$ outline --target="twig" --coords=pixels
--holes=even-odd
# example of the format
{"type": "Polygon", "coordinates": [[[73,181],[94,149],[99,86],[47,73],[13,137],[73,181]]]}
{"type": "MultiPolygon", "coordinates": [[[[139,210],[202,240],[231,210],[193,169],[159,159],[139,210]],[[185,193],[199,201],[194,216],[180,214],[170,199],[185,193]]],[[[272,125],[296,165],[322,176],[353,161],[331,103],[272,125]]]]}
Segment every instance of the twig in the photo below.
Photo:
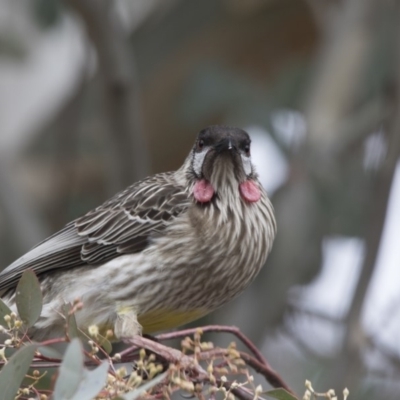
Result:
{"type": "MultiPolygon", "coordinates": [[[[275,388],[282,388],[295,395],[293,391],[273,369],[253,343],[236,327],[230,326],[212,325],[202,327],[183,330],[157,335],[155,340],[162,341],[175,339],[193,335],[198,332],[226,332],[234,335],[253,353],[255,358],[243,352],[240,353],[244,361],[255,370],[264,376],[267,381],[275,388]]],[[[126,362],[129,360],[128,356],[142,347],[154,352],[163,358],[169,361],[182,363],[182,356],[189,366],[193,362],[193,358],[185,355],[181,352],[148,339],[138,337],[131,341],[134,345],[119,353],[122,361],[126,362]]],[[[200,353],[201,356],[207,357],[207,354],[213,354],[212,351],[200,353]]],[[[220,350],[219,354],[223,354],[223,349],[216,349],[216,354],[220,350]]]]}
{"type": "MultiPolygon", "coordinates": [[[[258,360],[250,355],[244,352],[238,352],[243,360],[244,361],[257,372],[264,376],[264,377],[272,387],[277,388],[283,388],[294,395],[296,394],[293,391],[273,369],[258,360]]],[[[211,350],[198,354],[197,356],[199,360],[206,360],[216,356],[223,356],[228,355],[228,350],[219,348],[211,350]]]]}
{"type": "MultiPolygon", "coordinates": [[[[254,400],[254,393],[240,384],[220,379],[209,372],[205,371],[199,363],[201,361],[205,362],[219,359],[230,359],[230,349],[217,348],[209,350],[197,351],[189,355],[185,354],[181,351],[145,337],[137,336],[129,340],[132,346],[120,353],[118,361],[126,363],[137,359],[136,350],[145,349],[155,354],[168,364],[172,368],[177,368],[194,383],[207,384],[224,388],[241,400],[254,400]]],[[[254,355],[238,351],[235,357],[239,357],[245,364],[264,376],[267,381],[275,388],[283,388],[294,395],[294,393],[276,372],[272,369],[252,342],[235,327],[215,325],[210,325],[202,328],[182,330],[157,336],[156,340],[168,340],[195,334],[201,332],[228,332],[240,339],[254,355]]],[[[36,369],[53,368],[59,367],[63,360],[37,355],[33,361],[31,367],[36,369]]],[[[85,361],[85,366],[98,366],[101,362],[98,357],[82,350],[89,359],[85,361]]],[[[67,338],[55,338],[37,344],[41,346],[58,343],[68,342],[67,338]]],[[[106,354],[110,362],[111,369],[109,373],[115,375],[114,371],[113,360],[106,354]]]]}
{"type": "Polygon", "coordinates": [[[199,375],[199,377],[208,377],[206,371],[200,366],[196,362],[193,358],[184,354],[179,350],[166,346],[162,344],[146,338],[139,336],[137,336],[132,339],[130,339],[130,343],[139,348],[143,348],[151,351],[170,363],[178,364],[184,368],[192,371],[199,375]]]}
{"type": "Polygon", "coordinates": [[[160,341],[174,339],[195,334],[200,329],[203,333],[208,332],[225,332],[230,333],[234,335],[254,354],[258,361],[270,367],[268,363],[261,353],[257,348],[237,327],[233,326],[211,325],[202,327],[189,329],[168,333],[157,335],[156,339],[160,341]]]}
{"type": "MultiPolygon", "coordinates": [[[[217,384],[224,387],[225,389],[229,391],[241,400],[254,400],[255,398],[254,393],[253,393],[247,389],[242,387],[232,387],[232,383],[230,382],[223,382],[220,380],[216,380],[217,384]]],[[[259,400],[265,400],[265,399],[259,396],[256,398],[259,400]]]]}
{"type": "MultiPolygon", "coordinates": [[[[143,337],[137,337],[132,340],[136,346],[152,351],[157,354],[167,361],[180,364],[184,368],[189,370],[197,375],[195,381],[198,383],[210,383],[210,378],[204,369],[197,364],[196,360],[184,354],[180,351],[166,346],[143,337]]],[[[219,386],[223,386],[241,400],[254,400],[254,394],[245,388],[239,387],[232,387],[232,383],[222,381],[217,379],[216,382],[219,386]]],[[[256,363],[259,362],[255,360],[256,363]]],[[[262,400],[259,396],[258,398],[262,400]]]]}
{"type": "Polygon", "coordinates": [[[67,341],[68,340],[64,337],[62,338],[55,338],[44,341],[39,344],[41,347],[50,345],[62,343],[66,343],[67,341]]]}

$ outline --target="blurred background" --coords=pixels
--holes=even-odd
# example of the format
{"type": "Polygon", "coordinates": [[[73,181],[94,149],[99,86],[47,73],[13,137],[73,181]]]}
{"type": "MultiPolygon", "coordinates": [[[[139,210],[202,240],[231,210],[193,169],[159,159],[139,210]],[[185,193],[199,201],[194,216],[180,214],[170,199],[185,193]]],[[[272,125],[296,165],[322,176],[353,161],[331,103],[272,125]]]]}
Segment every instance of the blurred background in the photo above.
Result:
{"type": "Polygon", "coordinates": [[[1,269],[41,240],[129,184],[149,174],[178,168],[185,158],[198,131],[210,124],[236,125],[247,130],[253,138],[252,152],[261,180],[270,195],[276,211],[279,231],[272,254],[255,283],[239,298],[200,322],[238,325],[261,349],[271,364],[297,393],[304,392],[304,379],[310,379],[317,390],[350,388],[351,399],[399,399],[400,345],[400,164],[400,7],[396,1],[366,0],[67,0],[0,0],[0,263],[1,269]]]}

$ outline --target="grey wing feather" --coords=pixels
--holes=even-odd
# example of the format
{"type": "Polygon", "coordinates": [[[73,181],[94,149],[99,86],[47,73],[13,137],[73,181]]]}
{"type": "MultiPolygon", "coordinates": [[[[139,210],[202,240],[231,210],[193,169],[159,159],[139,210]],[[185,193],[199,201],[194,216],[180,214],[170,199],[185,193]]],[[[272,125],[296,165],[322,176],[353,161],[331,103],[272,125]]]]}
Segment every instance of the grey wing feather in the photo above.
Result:
{"type": "Polygon", "coordinates": [[[0,291],[15,286],[23,272],[27,269],[33,269],[37,275],[50,271],[86,265],[97,265],[124,254],[139,252],[147,247],[151,238],[161,233],[169,223],[189,206],[189,198],[183,187],[177,184],[172,173],[165,173],[148,178],[129,187],[112,198],[99,207],[65,226],[62,230],[47,239],[10,265],[0,273],[0,291]]]}

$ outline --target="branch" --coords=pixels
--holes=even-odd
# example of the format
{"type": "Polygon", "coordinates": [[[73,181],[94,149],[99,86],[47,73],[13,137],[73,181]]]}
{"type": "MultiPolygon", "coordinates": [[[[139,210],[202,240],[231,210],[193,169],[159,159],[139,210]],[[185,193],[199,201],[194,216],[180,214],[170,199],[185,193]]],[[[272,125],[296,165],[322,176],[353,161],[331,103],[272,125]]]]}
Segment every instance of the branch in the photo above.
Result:
{"type": "MultiPolygon", "coordinates": [[[[217,380],[217,384],[224,387],[225,389],[229,391],[241,400],[254,400],[255,398],[254,393],[253,393],[247,389],[242,387],[233,387],[232,383],[230,382],[222,382],[221,380],[217,380]]],[[[265,400],[265,399],[257,395],[256,399],[259,400],[265,400]]]]}
{"type": "MultiPolygon", "coordinates": [[[[261,386],[255,387],[253,377],[250,373],[248,366],[263,375],[274,388],[281,388],[297,397],[277,373],[273,370],[253,343],[235,327],[213,325],[195,329],[188,329],[158,336],[162,340],[168,340],[172,338],[184,337],[181,344],[182,350],[167,346],[158,341],[137,335],[126,340],[133,345],[121,353],[117,353],[112,358],[100,348],[103,337],[94,330],[91,337],[85,335],[88,340],[86,344],[91,347],[90,352],[84,348],[80,349],[85,357],[79,362],[87,366],[98,366],[103,364],[100,357],[100,351],[106,357],[108,374],[112,376],[104,385],[104,394],[114,392],[115,387],[131,390],[152,391],[152,398],[161,398],[167,389],[170,393],[180,390],[188,392],[200,400],[204,399],[203,391],[214,393],[222,390],[226,396],[230,393],[242,400],[248,400],[260,397],[262,390],[261,386]],[[253,352],[254,356],[237,350],[234,342],[224,349],[214,347],[213,343],[201,341],[203,332],[230,332],[238,338],[253,352]],[[116,369],[114,363],[133,363],[133,372],[128,376],[124,367],[116,369]],[[227,381],[228,376],[235,378],[232,382],[227,381]],[[147,386],[142,386],[143,380],[147,386]],[[191,333],[193,338],[188,337],[191,333]]],[[[22,322],[16,314],[6,319],[8,328],[3,328],[4,333],[11,338],[1,346],[2,358],[0,365],[8,364],[4,351],[7,346],[19,348],[32,341],[20,330],[22,322]]],[[[28,361],[26,368],[43,369],[56,368],[63,364],[67,359],[44,355],[36,351],[32,362],[28,361]]],[[[35,345],[40,347],[70,342],[69,337],[51,338],[35,345]]],[[[47,372],[41,374],[35,373],[30,377],[36,384],[47,372]]],[[[77,307],[70,309],[67,314],[72,314],[77,307]]],[[[77,351],[71,346],[71,351],[77,351]]],[[[27,391],[34,391],[31,387],[27,391]]]]}
{"type": "Polygon", "coordinates": [[[157,335],[156,339],[160,341],[169,340],[187,336],[195,334],[200,329],[203,333],[208,332],[225,332],[233,334],[254,354],[258,361],[270,367],[268,363],[265,359],[261,353],[257,348],[237,327],[232,326],[212,325],[202,327],[189,329],[168,333],[157,335]]]}
{"type": "MultiPolygon", "coordinates": [[[[264,377],[271,386],[275,388],[283,388],[294,395],[294,393],[277,373],[272,369],[268,366],[262,363],[255,358],[244,352],[239,352],[241,358],[245,361],[247,365],[251,367],[257,372],[264,376],[264,377]]],[[[228,350],[219,348],[217,348],[206,352],[203,352],[198,355],[198,360],[206,360],[212,358],[212,357],[225,356],[229,354],[228,350]]]]}
{"type": "Polygon", "coordinates": [[[149,339],[145,338],[141,336],[136,336],[128,342],[132,343],[135,348],[143,348],[152,352],[160,356],[164,360],[174,364],[178,364],[184,368],[189,369],[198,374],[199,378],[200,377],[208,376],[206,372],[202,367],[197,364],[193,358],[184,354],[180,351],[149,339]]]}
{"type": "Polygon", "coordinates": [[[338,128],[345,118],[348,111],[354,103],[357,91],[358,77],[364,66],[372,42],[372,30],[368,28],[376,13],[379,2],[374,0],[350,0],[343,2],[341,9],[326,35],[321,47],[320,61],[317,67],[307,111],[307,118],[309,126],[309,140],[324,150],[335,146],[339,139],[337,134],[338,128]]]}
{"type": "Polygon", "coordinates": [[[120,166],[118,174],[122,184],[125,185],[145,177],[149,172],[149,158],[142,132],[142,126],[138,91],[135,74],[135,68],[126,33],[122,29],[122,22],[118,20],[113,8],[114,3],[107,0],[68,0],[69,5],[83,18],[89,36],[97,52],[100,70],[104,81],[104,87],[111,134],[110,144],[114,147],[115,155],[113,162],[120,166]]]}
{"type": "MultiPolygon", "coordinates": [[[[387,124],[388,140],[388,154],[384,163],[374,180],[371,200],[372,208],[369,215],[370,219],[366,236],[366,254],[360,276],[347,317],[348,326],[344,341],[343,352],[348,357],[349,361],[347,367],[349,371],[359,371],[361,367],[360,351],[363,346],[367,344],[367,339],[362,328],[361,314],[365,300],[377,263],[378,253],[382,237],[388,205],[389,197],[398,158],[400,154],[400,141],[398,133],[400,129],[400,73],[397,77],[395,98],[393,110],[391,117],[387,124]]],[[[397,49],[397,71],[400,66],[400,51],[397,49]]],[[[400,27],[397,33],[400,38],[400,27]]],[[[400,12],[398,11],[398,18],[400,21],[400,12]]]]}
{"type": "MultiPolygon", "coordinates": [[[[283,388],[294,395],[293,391],[284,381],[279,375],[269,364],[257,348],[237,327],[216,325],[210,325],[202,327],[182,330],[158,335],[154,338],[158,341],[163,341],[186,337],[198,333],[200,330],[202,333],[209,332],[226,332],[234,335],[253,353],[255,358],[243,352],[240,352],[242,359],[257,372],[263,375],[273,388],[283,388]]],[[[141,347],[151,351],[157,354],[167,361],[186,365],[189,369],[193,362],[193,358],[185,355],[180,351],[160,344],[151,340],[141,337],[137,337],[130,342],[134,345],[119,353],[122,362],[126,362],[130,361],[130,356],[141,347]]],[[[215,349],[208,352],[202,352],[197,356],[204,360],[212,356],[223,355],[227,354],[227,350],[221,349],[215,349]]]]}
{"type": "MultiPolygon", "coordinates": [[[[198,383],[210,383],[210,377],[207,373],[197,362],[194,358],[186,355],[180,351],[166,346],[149,339],[137,335],[135,338],[129,341],[137,348],[143,348],[151,351],[159,356],[169,363],[177,364],[187,370],[192,374],[196,375],[195,381],[198,383]]],[[[220,386],[224,387],[229,391],[242,400],[254,400],[254,393],[242,387],[234,387],[232,383],[222,381],[217,379],[216,383],[220,386]]],[[[246,359],[251,360],[253,364],[261,371],[269,370],[258,361],[249,356],[246,359]]],[[[292,393],[280,378],[274,381],[274,383],[279,385],[273,387],[283,387],[292,393]],[[280,385],[282,382],[284,386],[280,385]]],[[[228,351],[222,352],[211,352],[206,353],[210,356],[228,354],[228,351]]],[[[216,332],[227,331],[232,332],[233,327],[221,327],[216,332]]],[[[211,329],[211,327],[206,327],[208,331],[216,331],[211,329]]],[[[186,331],[181,331],[173,333],[179,333],[179,334],[186,331]]],[[[198,329],[194,329],[194,333],[198,332],[198,329]]],[[[244,337],[247,341],[251,343],[248,339],[244,337]]],[[[193,331],[191,328],[187,331],[193,331]]],[[[186,334],[182,336],[187,336],[186,334]]]]}

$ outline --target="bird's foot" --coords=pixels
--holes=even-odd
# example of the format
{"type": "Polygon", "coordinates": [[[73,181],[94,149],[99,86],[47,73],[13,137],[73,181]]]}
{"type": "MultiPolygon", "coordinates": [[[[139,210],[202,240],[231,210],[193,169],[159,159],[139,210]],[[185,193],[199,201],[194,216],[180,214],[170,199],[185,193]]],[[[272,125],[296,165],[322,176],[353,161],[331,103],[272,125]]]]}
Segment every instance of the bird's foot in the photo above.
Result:
{"type": "Polygon", "coordinates": [[[137,336],[142,336],[142,327],[138,321],[136,312],[130,311],[128,312],[121,312],[117,313],[117,318],[114,325],[114,333],[117,338],[125,342],[129,342],[130,338],[137,336]]]}

